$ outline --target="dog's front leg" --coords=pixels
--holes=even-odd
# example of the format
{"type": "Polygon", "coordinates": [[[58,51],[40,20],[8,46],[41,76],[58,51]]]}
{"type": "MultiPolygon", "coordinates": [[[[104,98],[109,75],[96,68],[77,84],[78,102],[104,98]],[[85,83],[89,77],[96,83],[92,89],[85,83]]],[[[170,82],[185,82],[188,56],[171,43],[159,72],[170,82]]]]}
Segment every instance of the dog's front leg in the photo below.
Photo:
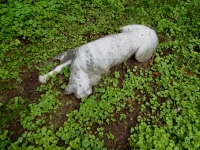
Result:
{"type": "Polygon", "coordinates": [[[71,65],[72,60],[68,60],[68,61],[58,66],[54,69],[48,73],[42,76],[40,74],[39,79],[39,80],[41,83],[45,83],[48,77],[49,76],[54,74],[52,73],[58,72],[56,73],[60,73],[63,67],[65,67],[71,65]]]}
{"type": "Polygon", "coordinates": [[[71,65],[71,63],[76,51],[78,48],[78,47],[64,52],[54,57],[53,60],[59,60],[61,64],[48,73],[42,76],[40,74],[39,79],[39,81],[43,83],[45,83],[47,79],[47,77],[51,75],[55,72],[59,73],[62,69],[63,67],[71,65]]]}

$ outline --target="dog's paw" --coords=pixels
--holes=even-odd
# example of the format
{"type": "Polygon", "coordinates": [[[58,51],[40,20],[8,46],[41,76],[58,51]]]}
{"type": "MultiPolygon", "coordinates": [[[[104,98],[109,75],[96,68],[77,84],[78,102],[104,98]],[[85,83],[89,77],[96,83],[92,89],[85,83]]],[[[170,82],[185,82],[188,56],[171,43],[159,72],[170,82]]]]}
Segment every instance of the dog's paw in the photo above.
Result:
{"type": "Polygon", "coordinates": [[[47,79],[48,75],[46,74],[43,76],[40,75],[39,77],[39,81],[42,83],[45,83],[47,79]]]}

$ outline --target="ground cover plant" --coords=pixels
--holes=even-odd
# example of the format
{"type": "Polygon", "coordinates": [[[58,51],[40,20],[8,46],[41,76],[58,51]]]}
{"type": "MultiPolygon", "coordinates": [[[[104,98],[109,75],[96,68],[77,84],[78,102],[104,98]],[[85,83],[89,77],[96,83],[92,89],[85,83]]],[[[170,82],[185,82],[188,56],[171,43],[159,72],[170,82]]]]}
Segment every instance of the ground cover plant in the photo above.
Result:
{"type": "Polygon", "coordinates": [[[200,4],[199,0],[175,0],[167,1],[149,0],[121,1],[103,0],[85,1],[79,0],[69,1],[53,0],[49,1],[43,0],[8,1],[0,0],[0,25],[1,29],[0,36],[0,140],[0,149],[119,149],[189,149],[200,149],[200,86],[200,37],[200,18],[199,14],[200,4]],[[104,76],[98,85],[94,87],[92,96],[78,100],[72,95],[63,95],[63,90],[67,84],[70,73],[68,67],[64,68],[59,76],[55,74],[44,84],[38,83],[38,75],[47,73],[52,66],[48,60],[57,54],[103,36],[117,32],[119,27],[129,24],[141,24],[149,26],[155,30],[159,38],[159,44],[152,60],[142,63],[138,63],[132,57],[122,64],[111,69],[110,73],[104,76]]]}

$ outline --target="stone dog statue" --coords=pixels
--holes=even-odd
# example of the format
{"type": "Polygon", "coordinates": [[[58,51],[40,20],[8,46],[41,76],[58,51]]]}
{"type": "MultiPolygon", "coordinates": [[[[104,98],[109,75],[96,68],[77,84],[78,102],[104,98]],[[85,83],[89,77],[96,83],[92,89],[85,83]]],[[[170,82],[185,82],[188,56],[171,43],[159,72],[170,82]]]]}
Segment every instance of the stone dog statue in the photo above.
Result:
{"type": "Polygon", "coordinates": [[[47,77],[55,72],[60,72],[62,68],[71,64],[70,71],[69,83],[65,89],[64,93],[69,94],[74,93],[78,99],[86,97],[92,93],[92,86],[97,84],[102,74],[109,72],[110,68],[119,64],[122,63],[133,55],[135,55],[135,59],[140,62],[144,62],[151,58],[155,50],[158,43],[158,39],[155,31],[145,26],[141,25],[128,25],[120,28],[121,33],[106,36],[95,41],[88,43],[69,51],[67,51],[53,58],[59,60],[60,60],[62,64],[58,66],[53,70],[47,74],[39,77],[40,82],[46,82],[47,77]]]}

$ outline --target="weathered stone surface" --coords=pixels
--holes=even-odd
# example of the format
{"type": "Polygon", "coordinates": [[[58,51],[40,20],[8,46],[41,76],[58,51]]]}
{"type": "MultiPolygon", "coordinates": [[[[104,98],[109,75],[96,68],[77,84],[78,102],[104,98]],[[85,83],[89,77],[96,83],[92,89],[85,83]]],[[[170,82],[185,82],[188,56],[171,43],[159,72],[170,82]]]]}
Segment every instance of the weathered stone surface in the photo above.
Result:
{"type": "MultiPolygon", "coordinates": [[[[83,45],[77,48],[73,54],[73,58],[71,62],[69,83],[65,90],[65,94],[69,94],[74,93],[77,98],[86,97],[92,93],[92,86],[97,84],[97,83],[101,77],[101,75],[109,71],[110,68],[119,64],[123,62],[129,58],[133,55],[135,55],[135,59],[140,62],[143,62],[151,58],[155,50],[158,43],[158,39],[155,31],[145,26],[141,25],[130,25],[120,28],[121,33],[110,35],[89,43],[83,45]]],[[[66,58],[66,52],[65,55],[66,58]]]]}
{"type": "Polygon", "coordinates": [[[158,41],[156,33],[151,29],[147,27],[140,25],[131,25],[120,28],[122,33],[111,35],[105,37],[89,43],[83,45],[77,49],[76,53],[71,65],[70,75],[69,82],[65,90],[65,94],[69,94],[74,93],[77,98],[81,98],[88,95],[92,93],[92,86],[97,84],[98,81],[101,77],[101,75],[109,71],[110,68],[119,64],[123,62],[129,58],[134,54],[137,61],[142,62],[150,59],[153,53],[156,48],[158,41]]]}

